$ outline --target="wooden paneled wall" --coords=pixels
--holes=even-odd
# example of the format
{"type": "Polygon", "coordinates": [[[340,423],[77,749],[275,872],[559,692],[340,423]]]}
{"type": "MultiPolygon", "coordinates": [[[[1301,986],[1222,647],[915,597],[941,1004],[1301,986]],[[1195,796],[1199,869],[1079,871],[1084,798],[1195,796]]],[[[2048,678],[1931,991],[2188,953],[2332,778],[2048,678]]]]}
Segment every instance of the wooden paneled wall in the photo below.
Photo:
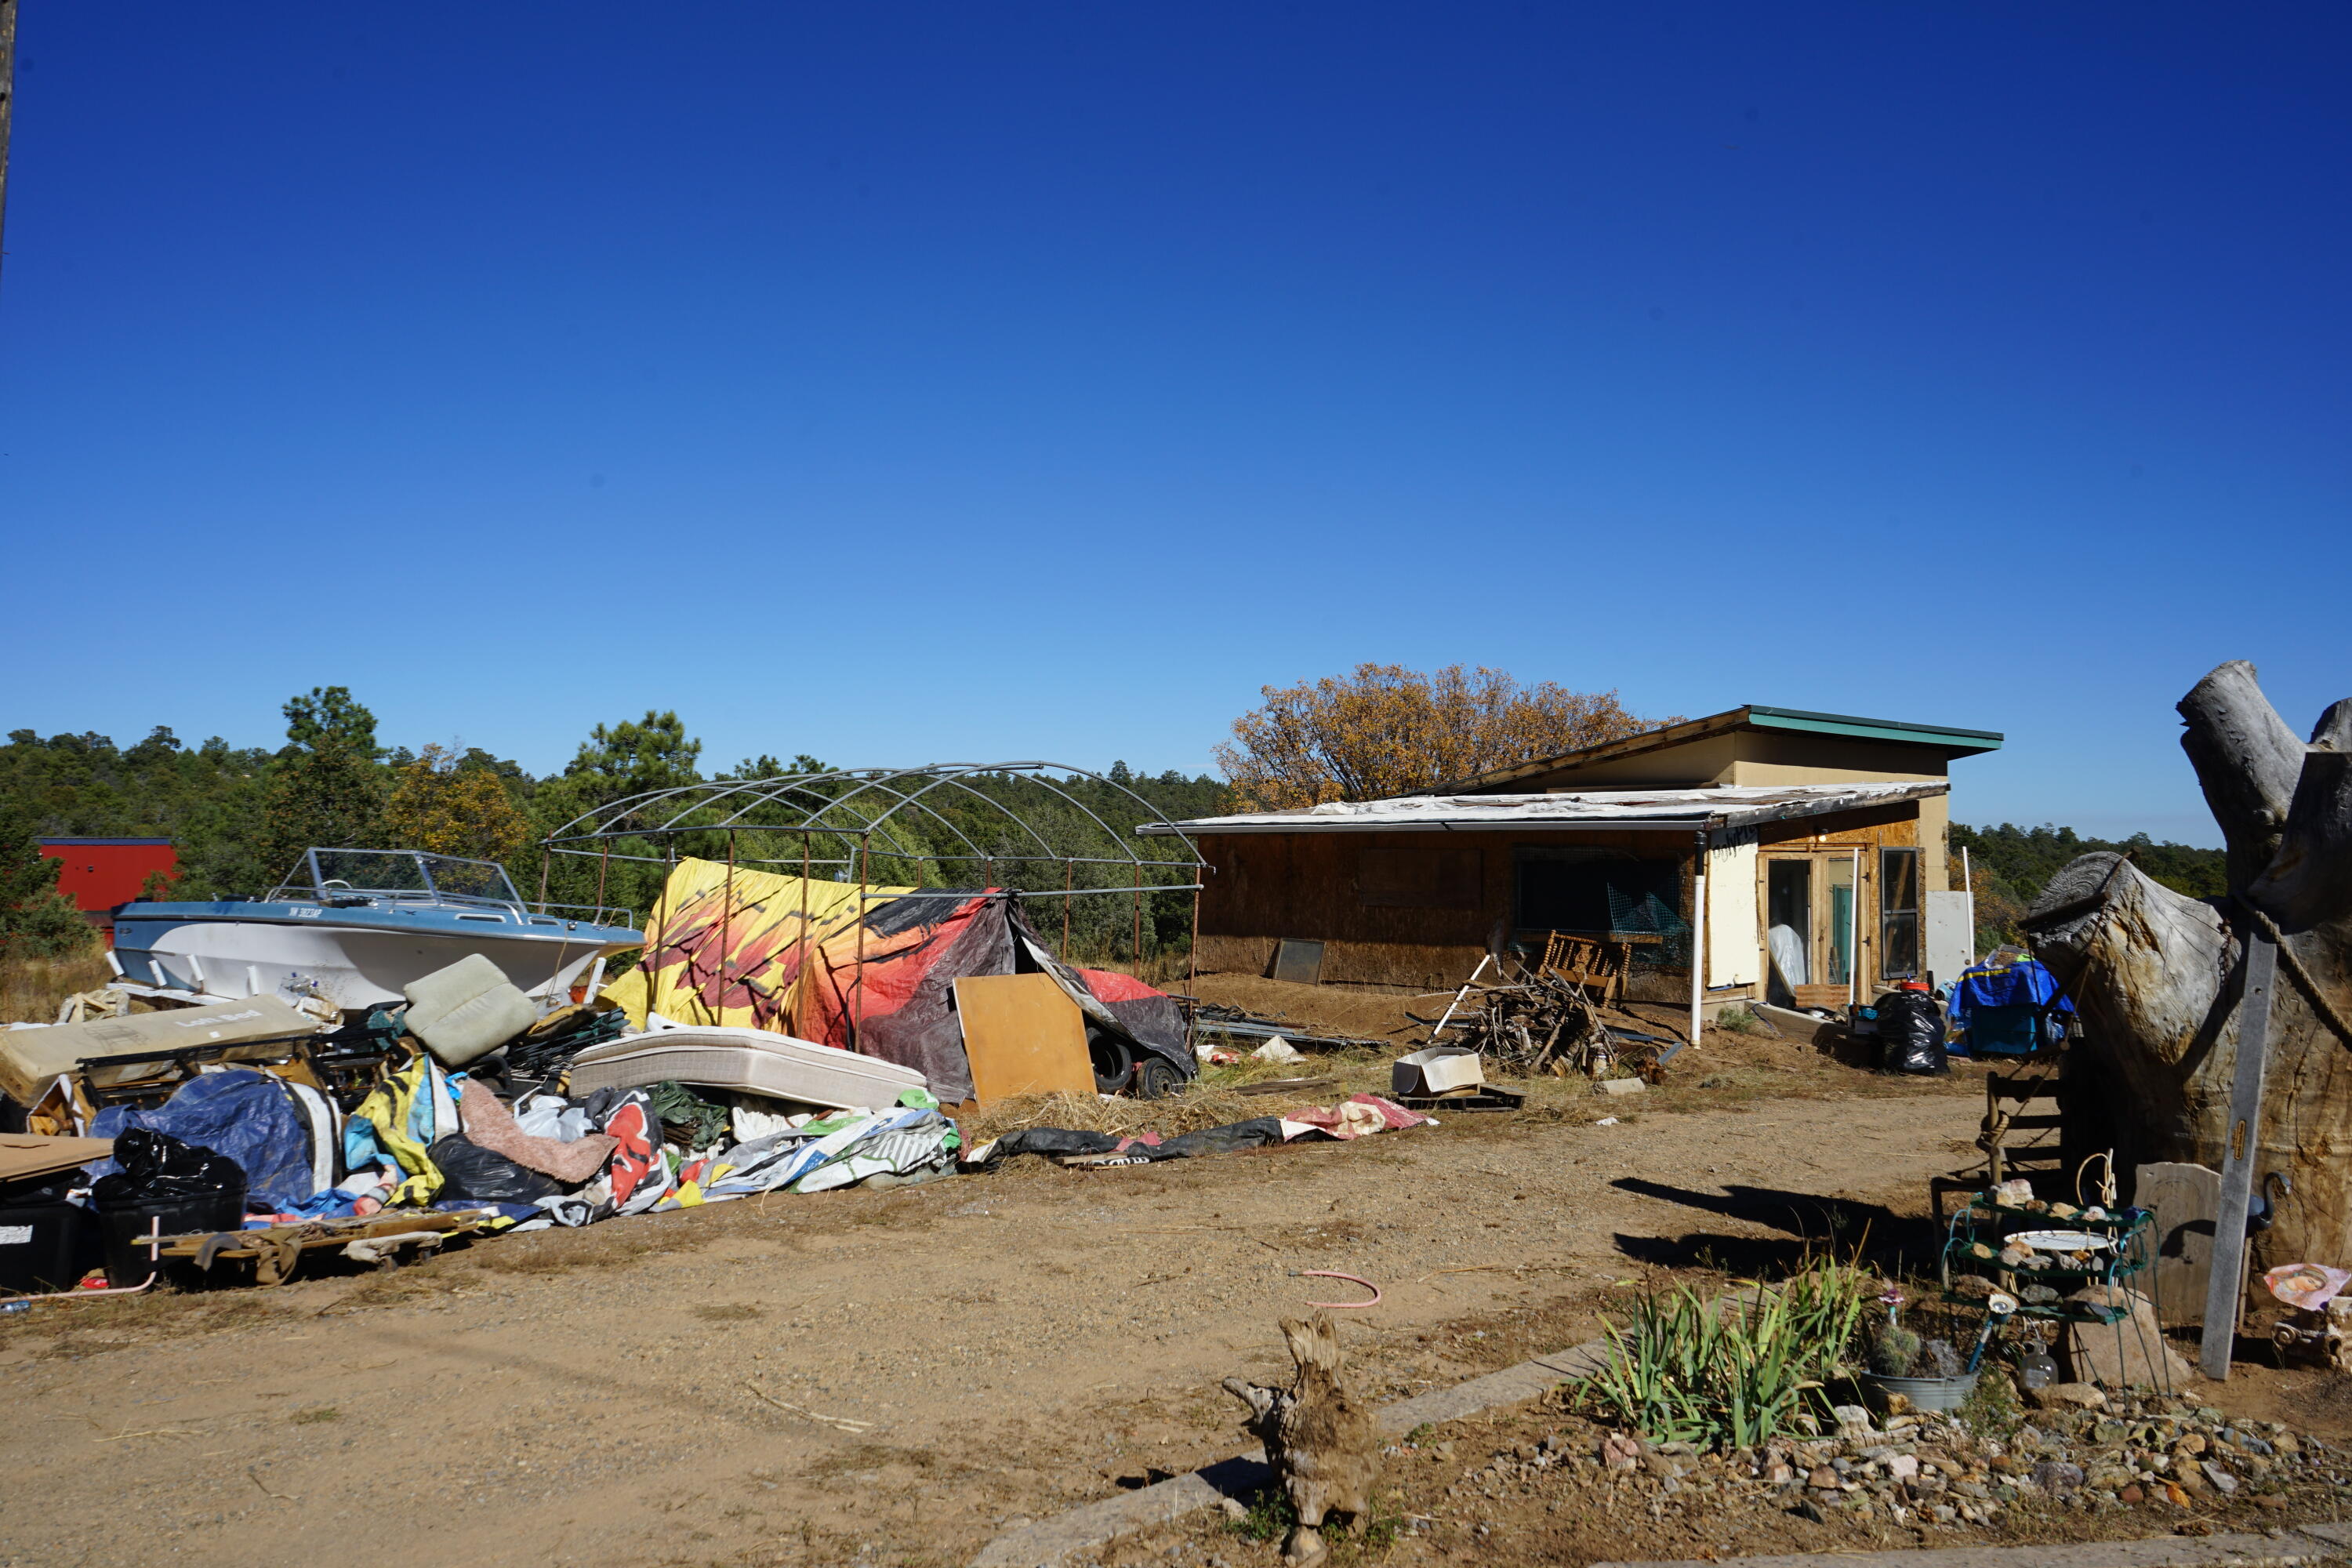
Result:
{"type": "MultiPolygon", "coordinates": [[[[1511,940],[1513,850],[1519,847],[1593,846],[1682,864],[1681,914],[1690,919],[1690,837],[1681,833],[1533,830],[1525,832],[1206,835],[1198,841],[1210,864],[1202,902],[1198,962],[1204,972],[1268,973],[1280,939],[1320,940],[1325,945],[1322,978],[1328,981],[1436,988],[1460,984],[1486,954],[1511,940]],[[1401,902],[1414,885],[1430,889],[1428,905],[1401,902]],[[1475,868],[1463,866],[1463,853],[1475,855],[1475,868]]],[[[1763,847],[1916,845],[1919,828],[1917,803],[1906,803],[1768,826],[1758,833],[1763,847]]],[[[1688,994],[1687,971],[1653,973],[1632,994],[1676,1002],[1688,994]]],[[[1875,950],[1876,867],[1865,854],[1863,912],[1865,965],[1875,950]]]]}

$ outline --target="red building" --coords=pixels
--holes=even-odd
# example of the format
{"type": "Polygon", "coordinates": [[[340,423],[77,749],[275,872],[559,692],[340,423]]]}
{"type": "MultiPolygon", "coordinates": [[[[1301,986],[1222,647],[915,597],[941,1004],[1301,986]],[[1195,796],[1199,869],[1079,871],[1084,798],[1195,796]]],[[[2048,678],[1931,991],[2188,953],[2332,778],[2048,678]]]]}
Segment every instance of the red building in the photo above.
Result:
{"type": "Polygon", "coordinates": [[[63,862],[57,883],[58,890],[75,900],[85,917],[112,939],[111,910],[138,897],[149,876],[159,871],[168,879],[177,877],[176,853],[169,838],[46,838],[38,840],[41,855],[63,862]]]}

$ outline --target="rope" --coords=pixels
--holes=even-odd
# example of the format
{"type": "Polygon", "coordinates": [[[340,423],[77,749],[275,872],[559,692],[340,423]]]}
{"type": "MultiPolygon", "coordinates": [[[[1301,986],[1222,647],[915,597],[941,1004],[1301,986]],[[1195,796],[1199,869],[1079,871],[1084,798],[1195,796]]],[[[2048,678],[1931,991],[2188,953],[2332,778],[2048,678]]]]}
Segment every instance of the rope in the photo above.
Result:
{"type": "Polygon", "coordinates": [[[2347,1045],[2352,1045],[2352,1025],[2325,994],[2320,984],[2286,944],[2284,936],[2270,918],[2242,897],[2234,900],[2265,938],[2276,947],[2279,962],[2312,1006],[2320,1020],[2347,1045]]]}

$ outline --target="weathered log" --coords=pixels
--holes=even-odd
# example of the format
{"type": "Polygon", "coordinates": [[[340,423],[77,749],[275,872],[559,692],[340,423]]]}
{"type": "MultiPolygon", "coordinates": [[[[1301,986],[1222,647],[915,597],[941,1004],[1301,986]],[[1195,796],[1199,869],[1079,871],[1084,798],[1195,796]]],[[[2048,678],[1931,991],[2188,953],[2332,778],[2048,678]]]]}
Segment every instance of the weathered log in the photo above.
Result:
{"type": "Polygon", "coordinates": [[[2251,666],[2239,661],[2218,668],[2182,700],[2183,742],[2229,847],[2233,898],[2203,902],[2168,890],[2114,854],[2083,856],[2054,877],[2027,919],[2036,951],[2074,996],[2084,1020],[2084,1068],[2108,1076],[2119,1171],[2157,1160],[2223,1167],[2244,980],[2246,933],[2267,919],[2278,932],[2279,970],[2268,1019],[2269,1068],[2255,1139],[2259,1173],[2286,1173],[2294,1190],[2253,1242],[2251,1278],[2282,1262],[2352,1260],[2352,1044],[2340,1030],[2352,1010],[2352,700],[2335,705],[2304,747],[2262,697],[2251,666]]]}
{"type": "Polygon", "coordinates": [[[2302,766],[2304,748],[2261,692],[2253,665],[2238,659],[2221,665],[2195,685],[2177,706],[2187,725],[2181,739],[2229,851],[2229,880],[2233,889],[2244,889],[2267,868],[2275,853],[2302,766]]]}
{"type": "Polygon", "coordinates": [[[2247,888],[2247,897],[2287,931],[2306,931],[2352,913],[2352,699],[2332,705],[2314,731],[2311,746],[2305,753],[2275,856],[2247,888]]]}

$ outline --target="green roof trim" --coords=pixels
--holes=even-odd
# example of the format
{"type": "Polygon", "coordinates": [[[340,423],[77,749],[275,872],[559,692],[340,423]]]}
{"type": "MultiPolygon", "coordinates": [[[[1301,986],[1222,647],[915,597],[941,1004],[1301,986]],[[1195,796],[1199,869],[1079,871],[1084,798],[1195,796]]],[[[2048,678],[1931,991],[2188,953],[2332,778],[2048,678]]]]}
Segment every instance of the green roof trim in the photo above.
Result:
{"type": "Polygon", "coordinates": [[[1935,746],[1960,754],[1974,754],[2000,748],[2005,737],[2003,733],[1776,708],[1751,704],[1745,710],[1749,722],[1759,728],[1784,730],[1935,746]]]}

